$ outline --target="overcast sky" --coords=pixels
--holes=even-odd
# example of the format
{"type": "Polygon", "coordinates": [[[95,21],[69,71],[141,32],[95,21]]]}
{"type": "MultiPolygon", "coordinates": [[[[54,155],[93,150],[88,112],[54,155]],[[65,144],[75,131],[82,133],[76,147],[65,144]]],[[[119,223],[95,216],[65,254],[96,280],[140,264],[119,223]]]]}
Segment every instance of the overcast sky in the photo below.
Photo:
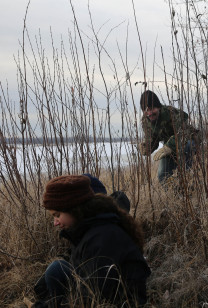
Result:
{"type": "MultiPolygon", "coordinates": [[[[90,7],[95,28],[98,29],[105,23],[100,33],[100,38],[103,39],[110,29],[122,23],[123,24],[112,32],[108,40],[109,42],[116,41],[121,45],[125,43],[127,26],[129,23],[129,55],[132,63],[137,61],[139,54],[139,47],[138,38],[135,33],[135,25],[133,13],[132,0],[90,0],[90,7]]],[[[16,66],[14,59],[20,49],[18,40],[22,41],[23,22],[28,0],[0,0],[0,79],[3,83],[7,79],[11,86],[14,87],[14,77],[16,73],[16,66]]],[[[135,7],[138,24],[143,46],[147,49],[147,56],[148,54],[147,64],[152,66],[154,50],[154,46],[157,38],[157,62],[161,61],[160,56],[160,44],[167,52],[170,48],[170,21],[168,4],[163,0],[145,0],[141,1],[135,1],[135,7]]],[[[44,45],[47,45],[50,29],[51,28],[56,41],[60,40],[61,35],[67,36],[68,29],[73,27],[72,23],[73,19],[69,0],[31,0],[27,17],[27,27],[32,41],[34,36],[38,34],[39,28],[43,37],[44,45]]],[[[71,1],[74,5],[79,25],[83,32],[91,36],[90,21],[88,11],[88,1],[84,0],[71,1]]],[[[108,48],[112,45],[109,43],[108,48]]]]}
{"type": "MultiPolygon", "coordinates": [[[[94,27],[101,43],[108,36],[105,44],[105,48],[116,63],[119,74],[119,78],[125,78],[125,71],[121,69],[122,65],[118,50],[118,45],[125,60],[126,54],[126,41],[128,32],[128,60],[129,70],[132,74],[131,79],[134,84],[137,81],[143,81],[143,73],[140,46],[134,16],[133,6],[131,0],[90,0],[89,5],[94,27]]],[[[135,0],[135,12],[142,44],[145,55],[147,80],[151,81],[153,77],[153,62],[155,52],[154,83],[155,87],[159,87],[165,94],[164,75],[160,67],[162,67],[161,46],[163,47],[167,67],[170,62],[171,52],[171,34],[169,8],[165,0],[135,0]]],[[[8,81],[10,97],[14,102],[19,100],[16,74],[17,68],[14,58],[18,58],[18,50],[21,54],[21,49],[24,20],[28,0],[0,0],[0,79],[4,89],[8,81]]],[[[35,38],[40,31],[42,39],[42,43],[49,59],[52,53],[50,34],[50,29],[52,30],[55,48],[60,49],[61,37],[67,45],[68,37],[68,31],[73,32],[73,15],[69,0],[31,0],[28,11],[26,23],[31,42],[35,45],[35,38]]],[[[87,51],[88,42],[94,39],[90,23],[87,0],[72,0],[75,12],[85,45],[87,51]]],[[[103,55],[102,62],[103,68],[106,63],[105,77],[110,83],[113,78],[113,74],[105,57],[103,55]]],[[[96,64],[96,56],[93,47],[90,51],[90,64],[92,69],[96,64]]],[[[142,90],[141,83],[135,89],[136,93],[136,99],[138,101],[142,90]]],[[[26,50],[27,56],[30,56],[31,52],[26,39],[26,50]]],[[[99,76],[95,74],[96,79],[99,87],[99,76]]],[[[31,108],[31,117],[33,112],[31,108]]]]}

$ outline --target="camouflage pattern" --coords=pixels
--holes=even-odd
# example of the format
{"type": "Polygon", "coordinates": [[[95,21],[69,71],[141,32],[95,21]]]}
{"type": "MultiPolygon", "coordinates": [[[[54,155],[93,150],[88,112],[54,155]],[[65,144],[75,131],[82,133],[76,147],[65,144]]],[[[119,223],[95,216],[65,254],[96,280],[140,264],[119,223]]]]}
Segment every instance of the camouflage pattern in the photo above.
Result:
{"type": "Polygon", "coordinates": [[[156,122],[152,123],[145,115],[142,118],[142,127],[144,132],[145,138],[144,142],[142,143],[145,150],[142,154],[147,155],[151,153],[157,149],[159,145],[159,142],[163,141],[164,145],[168,146],[172,150],[175,155],[178,151],[184,148],[188,140],[192,140],[198,132],[195,128],[188,123],[188,114],[183,111],[171,106],[161,106],[159,117],[156,122]]]}

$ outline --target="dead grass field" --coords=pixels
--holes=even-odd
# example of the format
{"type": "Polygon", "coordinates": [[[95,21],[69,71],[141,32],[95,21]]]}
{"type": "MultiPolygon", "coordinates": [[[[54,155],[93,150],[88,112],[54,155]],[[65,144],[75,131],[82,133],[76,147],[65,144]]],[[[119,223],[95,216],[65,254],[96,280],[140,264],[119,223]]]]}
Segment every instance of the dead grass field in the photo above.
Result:
{"type": "MultiPolygon", "coordinates": [[[[208,13],[203,1],[168,1],[170,16],[170,26],[172,59],[164,53],[161,45],[162,63],[158,62],[155,43],[154,58],[151,71],[146,64],[151,60],[146,58],[146,44],[143,46],[135,17],[136,33],[134,44],[139,41],[138,50],[139,59],[137,65],[142,79],[136,74],[136,84],[132,74],[136,69],[127,64],[127,41],[124,55],[118,44],[118,60],[122,63],[121,67],[111,54],[103,46],[112,30],[104,38],[94,29],[89,41],[79,27],[73,5],[70,1],[74,19],[74,33],[70,31],[69,41],[56,46],[50,31],[52,58],[46,54],[40,32],[34,41],[27,30],[27,14],[29,3],[25,14],[23,32],[17,59],[17,80],[19,103],[10,98],[8,86],[1,90],[0,102],[1,116],[0,141],[0,211],[1,215],[0,234],[0,308],[25,308],[23,301],[24,296],[34,300],[33,287],[37,279],[44,271],[48,263],[65,252],[66,244],[58,239],[58,235],[52,226],[52,222],[41,206],[41,197],[46,179],[66,173],[75,173],[79,170],[100,174],[100,178],[106,187],[109,194],[115,189],[124,190],[131,201],[131,214],[142,224],[145,238],[145,256],[152,270],[148,283],[149,300],[146,307],[159,308],[208,308],[208,143],[208,111],[207,107],[208,87],[207,67],[208,51],[207,29],[208,13]],[[143,158],[139,150],[139,144],[142,139],[138,117],[141,111],[132,88],[137,85],[137,94],[150,87],[160,93],[161,102],[187,111],[191,124],[202,132],[202,148],[194,162],[192,170],[186,173],[182,171],[170,179],[164,187],[159,184],[156,176],[157,164],[152,164],[149,157],[143,158]],[[96,63],[90,61],[89,44],[91,42],[97,58],[96,63]],[[126,150],[128,167],[123,166],[121,151],[123,144],[126,150]],[[110,77],[105,71],[104,59],[101,50],[109,59],[110,77]],[[38,119],[34,127],[33,118],[29,108],[33,103],[38,119]],[[112,118],[116,113],[120,119],[121,128],[114,126],[112,118]],[[98,108],[99,95],[107,104],[103,108],[98,108]],[[97,89],[96,76],[100,76],[103,82],[101,88],[97,89]],[[109,139],[111,157],[107,157],[106,138],[109,139]],[[107,158],[106,170],[101,170],[103,155],[107,158]],[[164,74],[163,78],[156,78],[157,66],[164,74]],[[18,165],[17,152],[21,151],[21,173],[18,165]],[[113,147],[114,138],[119,141],[118,147],[113,147]],[[69,156],[72,145],[73,157],[69,156]],[[167,98],[163,95],[164,90],[168,94],[167,98]]],[[[90,308],[107,306],[97,302],[95,293],[95,301],[90,308]]],[[[71,306],[75,308],[72,297],[71,306]]]]}
{"type": "MultiPolygon", "coordinates": [[[[187,180],[188,185],[187,192],[181,191],[176,177],[165,189],[160,186],[156,179],[152,182],[150,190],[148,183],[143,182],[139,192],[140,199],[136,211],[136,219],[140,221],[143,226],[145,238],[145,255],[152,270],[152,274],[148,281],[148,289],[149,299],[147,307],[208,307],[208,233],[207,202],[203,190],[200,192],[201,204],[199,200],[199,184],[193,181],[192,174],[190,171],[187,180]]],[[[65,251],[65,243],[58,240],[58,234],[52,229],[52,222],[41,207],[36,207],[34,200],[27,200],[25,210],[17,202],[13,205],[12,195],[1,199],[0,208],[2,218],[0,227],[1,235],[0,260],[0,307],[17,308],[25,307],[22,301],[23,297],[27,296],[33,300],[33,285],[44,270],[49,262],[65,251]]],[[[121,185],[132,201],[132,196],[135,192],[135,186],[127,170],[123,170],[121,185]]],[[[102,171],[101,179],[110,193],[111,177],[109,173],[102,171]]],[[[132,205],[131,214],[135,216],[135,209],[132,205]]],[[[96,303],[93,307],[100,307],[96,303]]],[[[152,171],[156,170],[156,165],[152,171]]]]}

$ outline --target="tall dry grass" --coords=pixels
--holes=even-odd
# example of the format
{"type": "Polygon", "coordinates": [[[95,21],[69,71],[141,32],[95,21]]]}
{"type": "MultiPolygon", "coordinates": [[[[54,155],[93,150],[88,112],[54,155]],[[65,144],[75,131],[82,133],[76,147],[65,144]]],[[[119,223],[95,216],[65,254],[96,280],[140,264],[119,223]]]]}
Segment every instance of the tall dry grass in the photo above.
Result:
{"type": "MultiPolygon", "coordinates": [[[[152,216],[152,207],[149,202],[148,183],[144,184],[141,194],[141,198],[135,217],[142,223],[145,236],[145,255],[152,270],[152,274],[148,282],[148,289],[149,299],[147,307],[203,307],[203,303],[207,302],[208,271],[207,262],[207,217],[203,216],[204,209],[198,202],[196,184],[193,184],[189,193],[190,205],[194,210],[194,217],[186,208],[184,193],[178,192],[177,183],[171,183],[167,191],[163,191],[156,179],[153,179],[152,192],[152,202],[155,209],[154,222],[152,216]]],[[[58,240],[58,234],[53,231],[51,218],[47,217],[43,209],[38,210],[31,204],[27,205],[30,229],[34,238],[32,239],[22,215],[16,207],[10,208],[5,204],[1,210],[6,220],[1,226],[2,241],[5,245],[3,251],[1,248],[1,307],[24,307],[22,303],[23,295],[34,299],[33,285],[46,268],[47,264],[59,255],[66,255],[67,244],[58,240]]],[[[131,199],[132,185],[130,174],[126,169],[125,176],[126,192],[131,199]]],[[[105,173],[101,179],[107,188],[111,180],[111,173],[105,173]]],[[[94,298],[94,307],[98,307],[98,299],[94,298]]],[[[131,213],[134,214],[135,209],[132,205],[131,213]]],[[[75,293],[74,304],[78,297],[75,293]]],[[[71,301],[73,302],[73,295],[71,301]]]]}
{"type": "MultiPolygon", "coordinates": [[[[126,191],[131,203],[131,214],[142,223],[146,242],[145,255],[152,270],[152,274],[148,282],[149,299],[147,307],[206,307],[208,300],[208,251],[207,168],[208,164],[207,155],[207,92],[207,47],[205,24],[208,17],[196,1],[184,1],[186,15],[180,15],[177,2],[169,1],[172,39],[173,67],[171,74],[166,68],[165,52],[161,50],[167,98],[167,103],[186,110],[190,117],[190,122],[201,130],[203,139],[200,150],[194,160],[192,169],[185,173],[183,164],[163,188],[157,181],[157,164],[152,162],[151,157],[141,157],[138,145],[142,137],[138,116],[139,112],[139,105],[135,98],[128,61],[122,60],[129,57],[127,52],[124,58],[120,49],[118,50],[123,64],[123,68],[118,68],[98,36],[91,16],[91,24],[94,36],[91,42],[97,51],[98,73],[101,78],[102,104],[100,108],[96,98],[95,73],[89,59],[88,50],[71,1],[71,7],[74,14],[74,33],[69,32],[68,49],[62,41],[60,49],[55,48],[52,33],[51,38],[52,61],[45,55],[41,35],[34,44],[27,31],[26,14],[24,22],[21,56],[17,59],[19,106],[12,103],[9,97],[9,90],[1,87],[0,164],[0,210],[2,218],[0,229],[1,234],[0,249],[0,307],[24,307],[22,301],[24,294],[33,299],[33,285],[51,260],[66,252],[66,243],[58,241],[58,236],[52,227],[52,222],[41,206],[43,190],[48,179],[62,174],[91,173],[101,179],[105,185],[109,194],[118,189],[126,191]],[[114,80],[108,81],[103,60],[103,54],[108,58],[113,69],[114,80]],[[112,118],[116,111],[121,125],[120,131],[115,127],[112,118]],[[35,126],[30,114],[30,108],[34,109],[37,116],[35,126]],[[26,55],[26,47],[30,46],[32,57],[26,55]],[[123,146],[126,150],[125,162],[121,151],[123,146]],[[107,149],[108,144],[110,149],[110,156],[107,149]]],[[[134,12],[142,62],[144,79],[141,83],[141,92],[148,86],[156,90],[156,83],[152,85],[148,82],[140,34],[134,12]]],[[[95,295],[93,307],[99,306],[95,295]]]]}

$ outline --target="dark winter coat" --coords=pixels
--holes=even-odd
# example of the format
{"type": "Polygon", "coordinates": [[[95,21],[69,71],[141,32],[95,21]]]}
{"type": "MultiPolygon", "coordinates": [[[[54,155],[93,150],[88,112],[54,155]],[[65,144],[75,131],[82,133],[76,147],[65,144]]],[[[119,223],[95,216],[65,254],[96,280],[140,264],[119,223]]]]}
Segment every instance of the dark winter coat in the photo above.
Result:
{"type": "Polygon", "coordinates": [[[188,140],[193,140],[191,139],[199,138],[199,130],[196,129],[188,123],[188,114],[185,112],[171,106],[162,106],[160,109],[160,113],[157,121],[153,123],[144,115],[142,118],[142,127],[144,132],[145,138],[144,144],[148,150],[147,154],[151,153],[157,149],[161,141],[173,151],[173,153],[177,153],[177,147],[180,151],[186,144],[188,140]]]}
{"type": "Polygon", "coordinates": [[[111,300],[116,294],[118,298],[126,297],[122,283],[125,285],[125,289],[128,297],[132,297],[135,292],[140,304],[144,304],[146,301],[146,279],[150,274],[150,270],[139,248],[128,235],[119,225],[119,217],[115,214],[103,214],[86,220],[75,229],[61,231],[60,236],[69,240],[73,245],[71,257],[69,261],[74,268],[75,272],[87,283],[91,284],[91,285],[97,293],[96,286],[102,297],[108,300],[111,300]]]}

